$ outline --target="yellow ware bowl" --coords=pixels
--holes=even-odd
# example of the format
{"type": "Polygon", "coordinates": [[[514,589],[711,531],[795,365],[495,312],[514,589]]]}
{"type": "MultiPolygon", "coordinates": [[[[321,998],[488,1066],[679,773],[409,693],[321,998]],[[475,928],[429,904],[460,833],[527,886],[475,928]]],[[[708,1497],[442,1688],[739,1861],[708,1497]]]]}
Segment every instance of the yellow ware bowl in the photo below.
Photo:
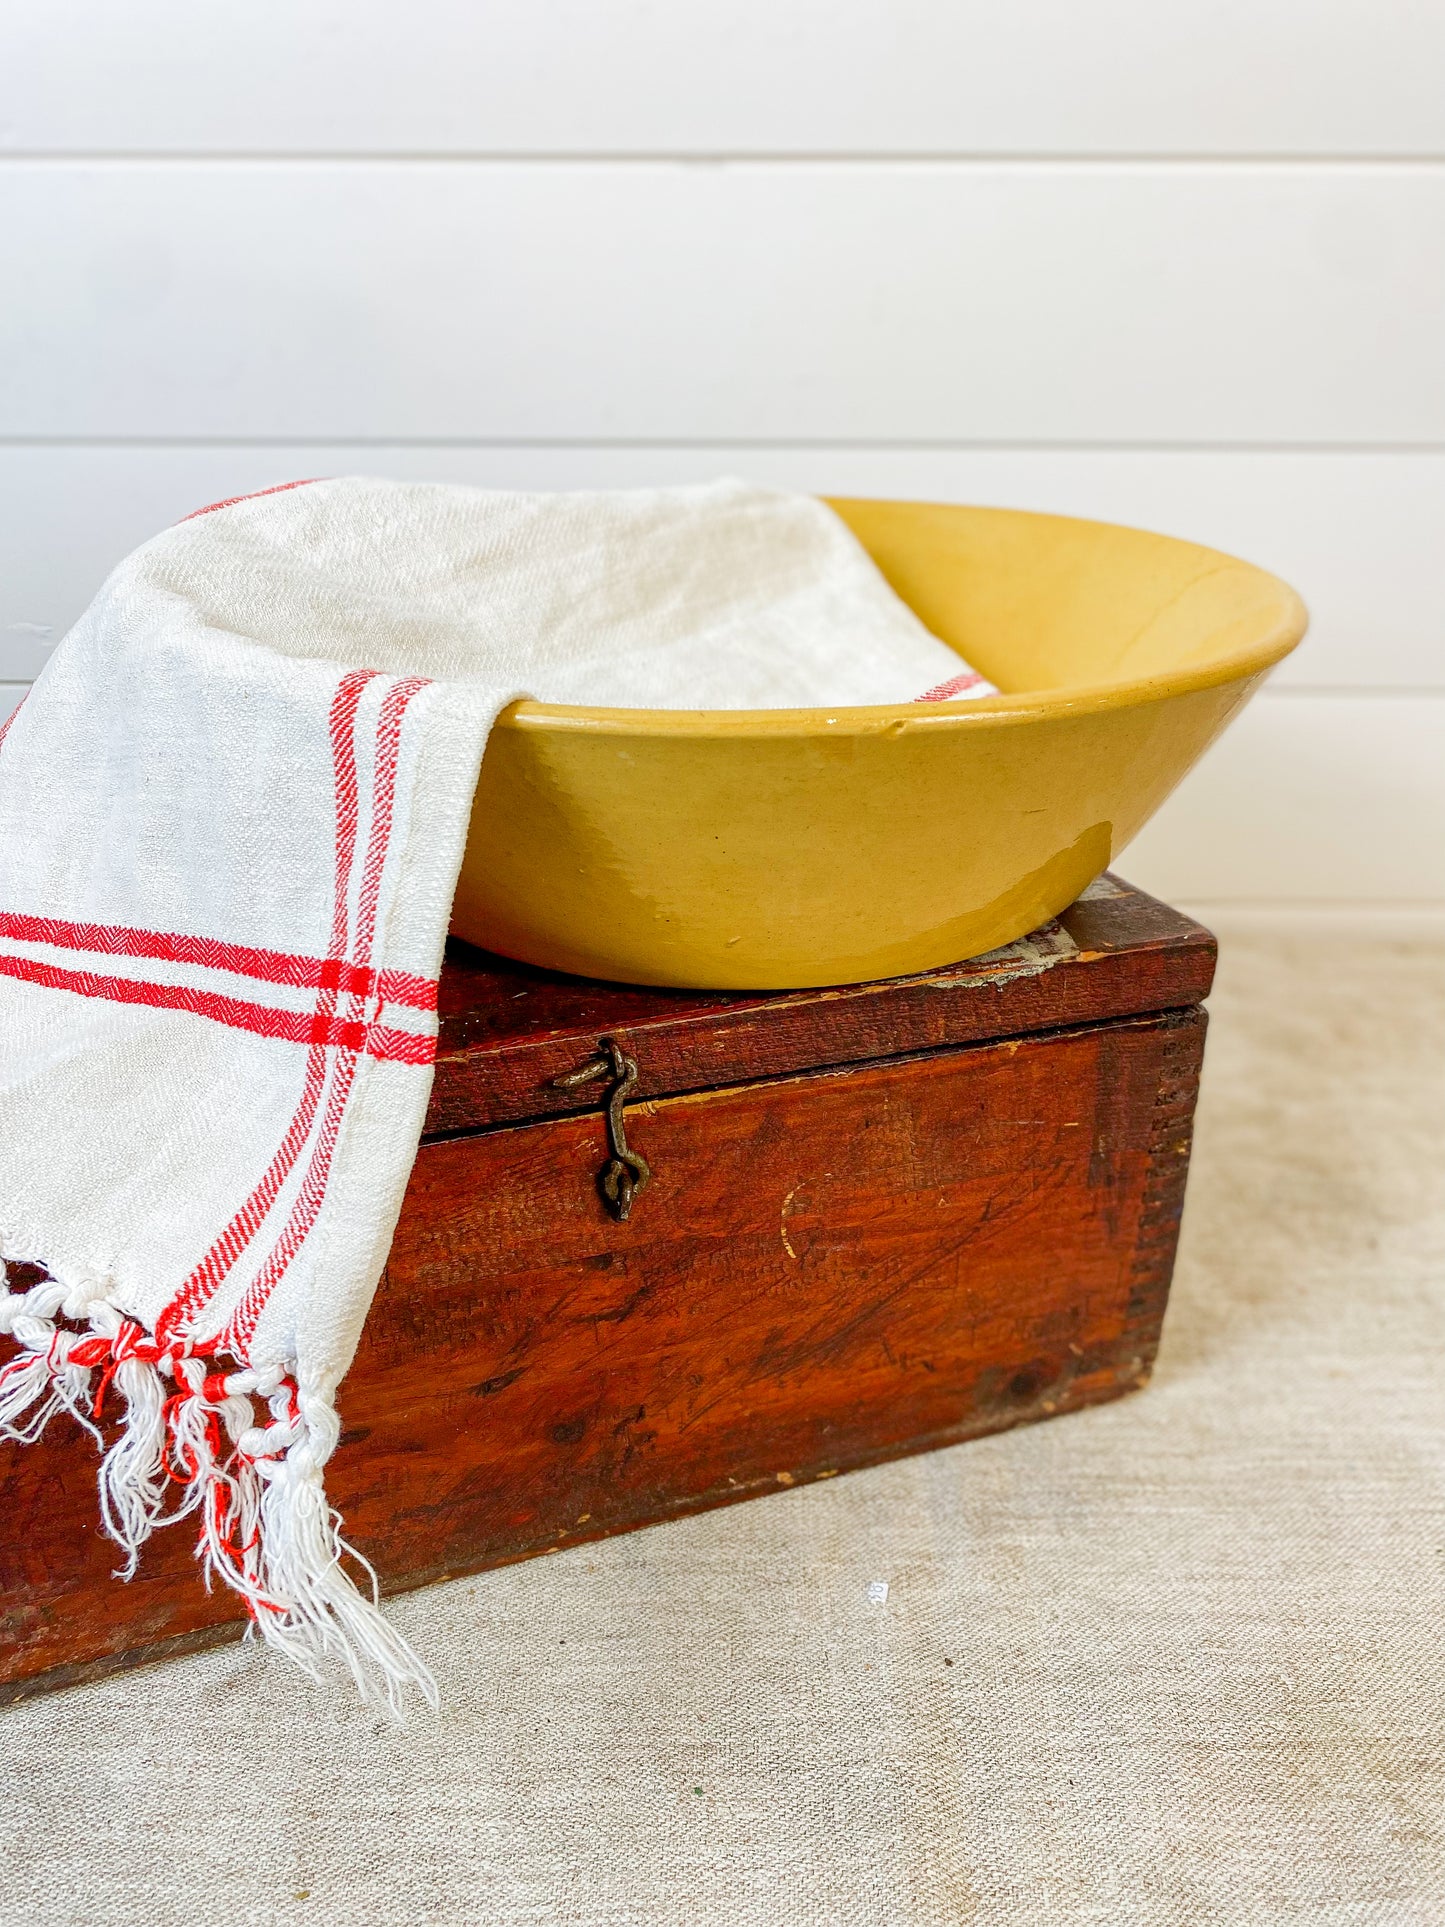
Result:
{"type": "Polygon", "coordinates": [[[1305,629],[1307,613],[1290,587],[1259,569],[1203,547],[1123,527],[1030,513],[915,503],[832,501],[894,589],[932,630],[1006,693],[975,703],[776,711],[608,710],[517,702],[497,722],[485,753],[452,921],[459,936],[517,959],[595,978],[684,987],[738,989],[828,985],[931,970],[1009,943],[1065,908],[1122,850],[1305,629]]]}

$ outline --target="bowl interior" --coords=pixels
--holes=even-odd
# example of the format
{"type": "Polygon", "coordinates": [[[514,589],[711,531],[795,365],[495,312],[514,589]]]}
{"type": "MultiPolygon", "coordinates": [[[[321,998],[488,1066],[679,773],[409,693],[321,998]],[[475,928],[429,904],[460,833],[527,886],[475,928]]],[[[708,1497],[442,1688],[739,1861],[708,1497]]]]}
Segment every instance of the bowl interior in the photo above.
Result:
{"type": "Polygon", "coordinates": [[[649,732],[746,735],[779,726],[806,733],[840,724],[929,719],[963,727],[1003,712],[1040,714],[1088,696],[1105,707],[1257,675],[1289,653],[1305,631],[1308,614],[1289,585],[1255,565],[1194,543],[1124,526],[1025,511],[903,501],[827,498],[895,590],[929,628],[999,688],[1000,697],[950,706],[913,704],[857,709],[667,711],[519,702],[503,715],[500,727],[624,725],[649,732]]]}
{"type": "Polygon", "coordinates": [[[1053,515],[944,505],[837,499],[830,504],[870,553],[891,585],[929,627],[1007,694],[1056,692],[1154,682],[1161,676],[1210,669],[1248,675],[1292,649],[1303,628],[1304,612],[1293,589],[1258,567],[1199,545],[1131,528],[1053,515]]]}

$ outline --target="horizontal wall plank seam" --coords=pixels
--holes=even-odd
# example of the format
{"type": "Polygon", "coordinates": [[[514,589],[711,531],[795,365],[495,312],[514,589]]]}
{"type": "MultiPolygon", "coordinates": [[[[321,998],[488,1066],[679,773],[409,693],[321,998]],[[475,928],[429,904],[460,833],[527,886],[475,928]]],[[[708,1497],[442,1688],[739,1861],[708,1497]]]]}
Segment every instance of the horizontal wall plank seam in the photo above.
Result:
{"type": "Polygon", "coordinates": [[[327,150],[247,149],[33,149],[0,147],[0,165],[210,165],[323,166],[334,165],[463,166],[675,166],[700,168],[738,166],[907,167],[1121,169],[1186,168],[1204,170],[1243,168],[1413,170],[1445,166],[1445,150],[1403,154],[1349,150],[1290,153],[1178,151],[1141,152],[966,150],[875,150],[862,147],[843,150],[691,150],[586,151],[508,149],[486,150],[390,150],[383,147],[327,150]]]}
{"type": "Polygon", "coordinates": [[[792,436],[739,438],[695,437],[659,438],[552,437],[334,436],[314,435],[238,437],[221,434],[182,436],[0,435],[0,449],[31,450],[297,449],[578,450],[691,451],[695,452],[808,451],[1047,453],[1123,453],[1223,455],[1236,454],[1338,456],[1379,455],[1435,457],[1445,453],[1445,441],[1337,440],[1181,440],[1013,439],[829,438],[792,436]]]}
{"type": "Polygon", "coordinates": [[[1044,152],[886,152],[869,148],[814,152],[689,152],[659,148],[634,154],[530,152],[524,148],[400,152],[379,148],[336,148],[331,152],[261,148],[156,148],[147,151],[122,148],[0,148],[0,166],[186,166],[276,166],[280,168],[347,166],[466,168],[533,166],[540,168],[963,168],[1055,168],[1113,170],[1140,168],[1332,168],[1396,168],[1404,172],[1445,166],[1445,151],[1414,154],[1207,154],[1203,151],[1168,154],[1051,154],[1044,152]]]}
{"type": "Polygon", "coordinates": [[[1275,701],[1297,698],[1397,698],[1415,701],[1445,701],[1445,689],[1437,685],[1419,684],[1351,684],[1331,682],[1278,684],[1267,681],[1259,693],[1259,698],[1275,701]]]}

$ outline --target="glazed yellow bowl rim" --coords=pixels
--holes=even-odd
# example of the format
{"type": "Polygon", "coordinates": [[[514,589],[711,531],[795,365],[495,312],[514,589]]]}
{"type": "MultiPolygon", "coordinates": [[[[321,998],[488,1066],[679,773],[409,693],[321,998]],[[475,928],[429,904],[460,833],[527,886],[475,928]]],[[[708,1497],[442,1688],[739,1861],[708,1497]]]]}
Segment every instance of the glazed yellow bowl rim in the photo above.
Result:
{"type": "MultiPolygon", "coordinates": [[[[915,700],[903,704],[775,709],[661,709],[552,704],[523,698],[509,705],[498,719],[499,726],[665,737],[754,737],[814,735],[825,729],[851,734],[1009,727],[1045,718],[1088,714],[1141,706],[1261,675],[1290,653],[1306,630],[1309,615],[1299,595],[1279,577],[1239,558],[1152,531],[1134,531],[1152,535],[1155,540],[1217,556],[1220,562],[1251,574],[1275,592],[1275,609],[1262,634],[1251,644],[1188,668],[1047,689],[1003,693],[989,698],[933,703],[915,700]]],[[[1082,518],[1039,515],[1043,519],[1106,528],[1126,527],[1082,518]]],[[[1025,517],[1034,511],[1004,511],[1025,517]]]]}

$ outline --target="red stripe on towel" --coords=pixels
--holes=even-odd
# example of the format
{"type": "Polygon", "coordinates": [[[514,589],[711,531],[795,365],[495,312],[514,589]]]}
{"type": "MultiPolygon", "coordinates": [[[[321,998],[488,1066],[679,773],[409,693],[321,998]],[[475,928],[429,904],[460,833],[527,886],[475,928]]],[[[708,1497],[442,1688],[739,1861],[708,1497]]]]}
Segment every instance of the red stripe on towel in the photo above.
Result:
{"type": "Polygon", "coordinates": [[[182,522],[200,517],[239,503],[310,485],[323,478],[302,478],[287,483],[221,500],[204,506],[182,518],[182,522]]]}
{"type": "Polygon", "coordinates": [[[984,679],[980,673],[970,671],[962,673],[931,688],[912,700],[919,702],[939,702],[948,700],[980,684],[984,679]]]}
{"type": "Polygon", "coordinates": [[[192,988],[103,975],[0,953],[0,975],[41,986],[120,1004],[186,1012],[263,1037],[369,1055],[384,1061],[428,1063],[435,1053],[435,1037],[355,1020],[252,1003],[192,988]]]}
{"type": "Polygon", "coordinates": [[[5,738],[29,695],[29,690],[27,690],[15,707],[0,725],[0,746],[3,746],[5,738]]]}
{"type": "MultiPolygon", "coordinates": [[[[354,1055],[337,1061],[324,1117],[303,1183],[285,1228],[230,1319],[222,1342],[238,1357],[248,1357],[256,1326],[272,1291],[319,1216],[344,1115],[360,1060],[354,1055]]],[[[373,783],[373,806],[358,910],[355,946],[360,963],[368,962],[374,937],[380,887],[390,839],[401,728],[408,703],[426,684],[423,679],[408,679],[397,683],[386,693],[379,716],[373,783]]]]}
{"type": "MultiPolygon", "coordinates": [[[[311,1042],[300,1100],[280,1147],[254,1190],[160,1316],[157,1335],[169,1336],[194,1318],[215,1293],[257,1231],[303,1150],[317,1111],[328,1068],[326,1046],[308,1032],[304,1041],[311,1042]]],[[[341,679],[333,697],[328,726],[332,750],[335,802],[335,872],[332,928],[328,961],[339,964],[345,957],[350,883],[358,822],[358,802],[355,745],[356,715],[363,690],[378,672],[353,670],[341,679]]],[[[318,997],[314,1020],[328,1021],[335,1015],[337,990],[323,985],[318,997]]]]}
{"type": "Polygon", "coordinates": [[[338,990],[365,997],[374,990],[386,1001],[425,1011],[436,1009],[436,982],[401,970],[380,971],[332,957],[323,958],[234,944],[222,940],[120,926],[83,923],[0,910],[0,938],[98,954],[181,963],[291,987],[338,990]]]}

